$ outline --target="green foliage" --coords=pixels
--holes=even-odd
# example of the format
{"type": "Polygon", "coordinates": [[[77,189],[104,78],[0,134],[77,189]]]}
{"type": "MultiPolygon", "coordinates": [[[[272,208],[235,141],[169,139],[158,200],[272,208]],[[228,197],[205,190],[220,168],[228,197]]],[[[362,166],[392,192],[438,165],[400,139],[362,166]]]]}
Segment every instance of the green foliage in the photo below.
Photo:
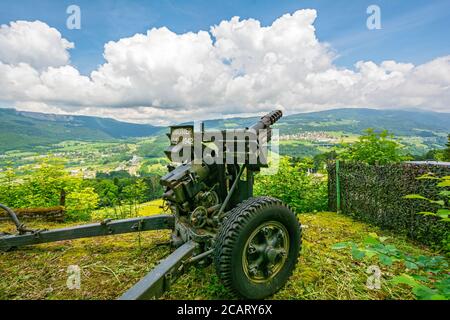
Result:
{"type": "Polygon", "coordinates": [[[61,192],[65,188],[73,185],[77,183],[77,179],[69,177],[64,170],[64,160],[56,158],[41,158],[37,164],[31,165],[26,168],[28,174],[23,181],[18,177],[15,171],[12,167],[8,167],[4,173],[0,177],[0,202],[4,203],[12,207],[20,208],[23,207],[50,207],[59,205],[61,192]]]}
{"type": "Polygon", "coordinates": [[[118,205],[119,199],[119,187],[115,184],[113,180],[107,179],[102,180],[98,180],[94,185],[95,189],[99,197],[99,205],[103,207],[109,207],[113,206],[118,205]]]}
{"type": "Polygon", "coordinates": [[[85,220],[89,218],[89,212],[97,207],[98,203],[98,197],[93,188],[84,186],[82,178],[69,176],[64,167],[65,160],[57,158],[41,158],[37,164],[30,165],[26,169],[28,173],[22,181],[17,176],[13,168],[9,167],[0,178],[0,202],[14,208],[29,208],[52,207],[60,205],[62,191],[66,192],[66,210],[71,220],[85,220]]]}
{"type": "Polygon", "coordinates": [[[426,300],[437,300],[450,299],[450,284],[449,265],[445,258],[441,256],[427,256],[423,255],[415,256],[406,253],[387,241],[389,237],[380,237],[375,233],[370,233],[361,244],[350,241],[337,243],[332,246],[332,249],[337,250],[346,249],[350,251],[354,260],[361,260],[365,259],[373,263],[377,262],[387,268],[391,267],[394,264],[401,264],[406,272],[391,279],[394,284],[405,284],[411,287],[413,292],[417,299],[426,300]]]}
{"type": "Polygon", "coordinates": [[[414,158],[415,161],[444,161],[444,150],[440,149],[432,149],[421,155],[415,155],[414,158]]]}
{"type": "Polygon", "coordinates": [[[167,136],[163,135],[157,137],[144,142],[138,145],[138,147],[137,151],[138,155],[147,158],[158,158],[164,155],[164,151],[168,144],[168,141],[167,136]]]}
{"type": "MultiPolygon", "coordinates": [[[[439,177],[431,173],[428,173],[417,178],[419,180],[430,180],[436,182],[436,188],[440,188],[441,191],[437,194],[443,199],[435,200],[426,197],[419,194],[410,194],[403,197],[406,199],[412,199],[425,201],[437,208],[435,211],[421,211],[417,213],[426,216],[430,216],[435,217],[444,223],[450,223],[450,175],[439,177]]],[[[446,250],[450,252],[450,232],[448,232],[447,237],[443,239],[443,245],[446,250]]]]}
{"type": "Polygon", "coordinates": [[[97,172],[96,177],[98,179],[113,179],[120,178],[118,179],[127,178],[131,178],[131,176],[128,171],[124,170],[117,170],[119,171],[108,172],[110,173],[101,172],[97,172]]]}
{"type": "Polygon", "coordinates": [[[319,211],[325,209],[327,204],[327,189],[326,178],[322,175],[309,173],[308,170],[314,167],[311,159],[305,159],[299,162],[291,163],[290,158],[281,157],[278,173],[274,175],[257,175],[255,179],[254,191],[256,195],[264,195],[277,197],[288,204],[298,213],[319,211]]]}
{"type": "Polygon", "coordinates": [[[450,134],[448,134],[447,139],[446,147],[443,152],[442,159],[444,161],[450,161],[450,134]]]}
{"type": "Polygon", "coordinates": [[[340,152],[339,157],[340,159],[354,161],[359,161],[371,164],[384,164],[403,161],[410,159],[409,157],[402,154],[402,147],[398,142],[394,140],[394,136],[385,130],[379,133],[370,128],[365,130],[365,134],[359,137],[358,141],[353,144],[344,144],[344,149],[340,152]]]}
{"type": "Polygon", "coordinates": [[[313,157],[314,169],[314,170],[319,171],[326,171],[326,169],[327,163],[331,161],[336,159],[337,155],[336,150],[331,151],[319,154],[313,157]]]}
{"type": "Polygon", "coordinates": [[[85,180],[80,176],[70,176],[65,167],[65,160],[56,158],[41,158],[38,163],[27,166],[25,175],[19,176],[16,169],[10,166],[0,173],[0,202],[12,208],[29,208],[54,207],[60,205],[61,194],[65,192],[65,209],[70,220],[89,220],[91,211],[99,207],[112,207],[117,212],[116,217],[129,215],[123,211],[123,204],[128,204],[130,213],[133,209],[136,211],[137,204],[158,198],[162,190],[157,176],[152,175],[140,179],[128,176],[122,178],[85,180]]]}
{"type": "Polygon", "coordinates": [[[434,289],[426,285],[422,282],[415,279],[414,277],[407,274],[403,274],[393,278],[392,282],[396,284],[403,284],[407,285],[412,288],[412,291],[419,300],[450,300],[450,278],[448,275],[442,280],[435,281],[433,284],[434,289]]]}
{"type": "Polygon", "coordinates": [[[313,144],[302,141],[294,140],[289,141],[281,141],[279,146],[280,154],[291,157],[312,157],[316,155],[321,153],[320,148],[313,144]]]}
{"type": "MultiPolygon", "coordinates": [[[[446,212],[437,209],[443,209],[443,205],[448,197],[447,191],[443,191],[441,187],[436,185],[436,179],[417,179],[426,173],[433,172],[435,176],[449,176],[450,168],[446,166],[413,164],[405,163],[394,163],[380,166],[357,162],[344,162],[340,163],[339,177],[341,194],[341,212],[366,222],[407,235],[411,238],[420,242],[449,251],[450,224],[444,222],[434,214],[426,214],[418,215],[417,212],[433,212],[443,216],[446,212]],[[406,195],[415,195],[409,197],[420,199],[434,199],[430,201],[412,201],[403,197],[406,195]]],[[[330,163],[328,167],[329,181],[329,206],[330,210],[336,211],[336,168],[335,163],[330,163]]]]}
{"type": "Polygon", "coordinates": [[[426,179],[433,180],[437,181],[436,186],[438,188],[443,188],[443,190],[438,194],[448,200],[433,200],[418,194],[413,194],[407,195],[403,198],[407,199],[424,200],[431,204],[438,205],[440,208],[435,211],[436,212],[423,211],[417,213],[428,216],[434,216],[440,219],[444,222],[450,222],[450,218],[449,216],[450,212],[450,208],[448,205],[450,202],[450,176],[438,177],[432,174],[428,173],[418,178],[419,179],[426,179]]]}
{"type": "Polygon", "coordinates": [[[91,219],[91,211],[97,208],[99,201],[99,197],[93,188],[89,187],[77,190],[73,190],[67,195],[66,202],[66,207],[67,213],[69,220],[84,220],[86,221],[91,219]]]}
{"type": "Polygon", "coordinates": [[[123,190],[124,197],[129,205],[130,207],[130,212],[134,210],[135,214],[137,213],[137,204],[145,201],[145,194],[148,188],[146,184],[142,179],[138,179],[132,184],[126,186],[123,190]]]}
{"type": "Polygon", "coordinates": [[[152,159],[144,160],[142,163],[138,172],[140,176],[155,176],[153,175],[161,176],[165,175],[167,172],[167,165],[170,161],[166,158],[150,158],[152,159]]]}
{"type": "Polygon", "coordinates": [[[59,204],[61,191],[66,188],[77,188],[80,183],[80,180],[76,178],[72,178],[68,176],[67,172],[64,171],[64,160],[56,158],[45,158],[39,161],[37,170],[30,169],[31,171],[26,183],[26,192],[23,197],[24,203],[32,207],[37,207],[54,206],[59,204]]]}

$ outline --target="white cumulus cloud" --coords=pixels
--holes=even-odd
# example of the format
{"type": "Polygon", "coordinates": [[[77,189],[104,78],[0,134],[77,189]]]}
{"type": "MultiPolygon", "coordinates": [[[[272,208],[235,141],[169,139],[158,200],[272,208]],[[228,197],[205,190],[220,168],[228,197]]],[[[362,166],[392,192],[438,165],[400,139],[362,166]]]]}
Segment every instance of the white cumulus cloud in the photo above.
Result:
{"type": "Polygon", "coordinates": [[[39,21],[32,22],[24,21],[19,21],[15,22],[11,22],[10,25],[0,25],[0,61],[9,64],[13,64],[26,63],[39,70],[50,66],[57,67],[68,64],[70,56],[67,50],[74,48],[74,44],[62,38],[60,32],[54,28],[50,28],[47,24],[39,21]]]}
{"type": "Polygon", "coordinates": [[[405,108],[413,107],[439,111],[449,111],[450,97],[450,56],[442,57],[421,65],[388,61],[377,64],[371,61],[356,61],[354,68],[339,68],[333,62],[335,54],[331,47],[317,39],[314,24],[317,14],[315,10],[300,10],[292,14],[283,15],[269,26],[262,26],[258,20],[234,18],[224,21],[206,31],[177,34],[164,27],[152,29],[145,33],[105,44],[104,53],[105,63],[88,76],[83,76],[70,63],[69,50],[75,46],[63,37],[58,31],[41,22],[13,22],[0,28],[0,100],[26,110],[100,115],[138,122],[164,123],[234,114],[246,114],[280,108],[290,113],[342,107],[405,108]]]}

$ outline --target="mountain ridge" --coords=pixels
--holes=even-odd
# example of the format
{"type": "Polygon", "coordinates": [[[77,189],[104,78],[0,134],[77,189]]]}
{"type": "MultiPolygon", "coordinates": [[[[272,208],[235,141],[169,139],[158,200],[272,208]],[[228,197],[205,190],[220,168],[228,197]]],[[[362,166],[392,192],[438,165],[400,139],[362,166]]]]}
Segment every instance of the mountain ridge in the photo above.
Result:
{"type": "Polygon", "coordinates": [[[0,152],[4,152],[10,150],[33,147],[43,145],[49,145],[68,140],[95,141],[120,139],[153,135],[159,132],[161,128],[156,126],[128,123],[108,118],[93,117],[87,116],[63,115],[48,114],[33,112],[18,111],[14,109],[0,109],[0,152]]]}
{"type": "MultiPolygon", "coordinates": [[[[88,116],[47,114],[36,112],[18,111],[14,109],[0,109],[0,152],[53,144],[68,140],[97,141],[123,139],[152,136],[162,133],[166,127],[155,126],[147,124],[140,124],[130,123],[108,118],[88,116]]],[[[449,132],[450,124],[450,113],[444,113],[421,110],[395,110],[360,108],[343,108],[295,114],[285,116],[274,126],[279,129],[281,134],[292,134],[307,131],[328,131],[343,132],[353,134],[361,134],[363,130],[370,127],[377,130],[386,129],[396,135],[407,136],[437,137],[443,141],[444,134],[449,132]]],[[[260,117],[236,118],[204,120],[206,129],[230,128],[236,128],[248,126],[257,121],[260,117]]]]}

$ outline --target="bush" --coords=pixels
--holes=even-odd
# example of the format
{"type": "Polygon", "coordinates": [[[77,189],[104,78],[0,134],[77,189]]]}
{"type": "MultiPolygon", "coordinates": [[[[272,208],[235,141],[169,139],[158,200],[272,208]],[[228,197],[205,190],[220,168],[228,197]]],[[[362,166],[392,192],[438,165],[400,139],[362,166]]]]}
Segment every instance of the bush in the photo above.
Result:
{"type": "Polygon", "coordinates": [[[376,132],[370,128],[365,130],[365,135],[359,137],[358,141],[353,144],[343,146],[345,147],[339,155],[339,159],[354,161],[359,161],[371,164],[384,164],[408,160],[411,158],[405,155],[404,156],[402,149],[404,147],[395,140],[393,135],[386,130],[379,133],[376,132]]]}
{"type": "MultiPolygon", "coordinates": [[[[433,180],[421,179],[417,178],[431,171],[439,176],[450,175],[450,167],[446,166],[413,164],[403,163],[383,165],[369,165],[359,162],[341,162],[339,172],[341,205],[340,209],[342,213],[387,229],[391,229],[397,232],[406,234],[413,239],[429,245],[443,246],[449,234],[450,229],[449,224],[442,221],[438,217],[416,214],[422,211],[437,211],[439,205],[423,201],[413,201],[403,197],[409,194],[419,194],[431,199],[445,200],[433,180]]],[[[329,179],[329,209],[337,212],[336,197],[336,168],[335,163],[330,163],[328,167],[329,179]]]]}
{"type": "Polygon", "coordinates": [[[278,173],[274,175],[264,175],[260,174],[256,176],[255,180],[254,191],[256,196],[261,195],[272,196],[280,199],[291,206],[297,213],[320,211],[326,210],[327,204],[327,185],[325,176],[318,174],[310,174],[307,170],[313,167],[312,161],[307,160],[303,160],[292,164],[289,158],[284,157],[280,159],[280,165],[278,173]]]}
{"type": "Polygon", "coordinates": [[[98,205],[99,201],[99,197],[93,188],[88,187],[80,190],[75,190],[71,192],[67,195],[66,202],[67,217],[70,220],[76,221],[81,220],[87,221],[91,219],[91,213],[98,205]]]}

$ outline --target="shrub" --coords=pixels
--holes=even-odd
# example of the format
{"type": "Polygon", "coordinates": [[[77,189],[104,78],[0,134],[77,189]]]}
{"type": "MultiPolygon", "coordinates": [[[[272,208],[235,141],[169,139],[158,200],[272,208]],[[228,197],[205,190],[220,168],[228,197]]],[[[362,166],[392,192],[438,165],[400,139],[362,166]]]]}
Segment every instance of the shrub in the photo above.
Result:
{"type": "Polygon", "coordinates": [[[360,136],[356,143],[348,145],[344,145],[344,148],[339,155],[339,159],[354,161],[359,161],[371,164],[384,164],[409,160],[410,158],[402,153],[402,145],[395,140],[393,135],[386,130],[379,133],[376,132],[371,128],[365,130],[365,135],[360,136]]]}
{"type": "Polygon", "coordinates": [[[67,216],[69,220],[86,220],[84,221],[90,220],[91,216],[91,212],[98,206],[99,200],[97,193],[95,193],[94,189],[90,187],[79,190],[74,190],[68,194],[66,200],[66,204],[67,216]]]}
{"type": "Polygon", "coordinates": [[[432,174],[425,174],[417,179],[426,179],[438,181],[436,185],[437,188],[442,188],[442,192],[441,190],[438,194],[447,200],[438,200],[430,199],[421,195],[415,194],[406,195],[405,198],[407,199],[411,199],[427,201],[428,203],[438,205],[440,208],[436,212],[424,211],[418,212],[418,214],[433,216],[440,218],[444,222],[450,222],[450,216],[449,218],[450,210],[449,206],[450,196],[450,176],[438,177],[432,174]]]}
{"type": "Polygon", "coordinates": [[[280,165],[278,173],[274,175],[264,175],[260,174],[256,176],[254,188],[255,195],[264,195],[276,197],[288,204],[298,213],[307,212],[322,211],[326,209],[327,205],[327,185],[325,176],[318,174],[309,174],[308,169],[313,167],[312,161],[307,160],[303,160],[292,164],[289,158],[284,157],[280,159],[280,165]]]}

